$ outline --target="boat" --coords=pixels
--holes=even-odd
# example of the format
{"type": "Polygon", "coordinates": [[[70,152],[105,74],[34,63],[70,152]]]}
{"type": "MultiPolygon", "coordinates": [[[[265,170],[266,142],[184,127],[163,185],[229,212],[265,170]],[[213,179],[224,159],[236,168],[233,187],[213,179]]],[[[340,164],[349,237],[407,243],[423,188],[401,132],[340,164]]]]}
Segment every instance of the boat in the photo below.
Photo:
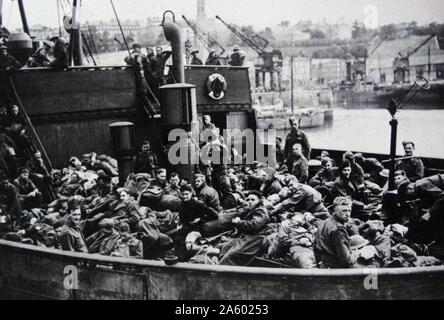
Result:
{"type": "MultiPolygon", "coordinates": [[[[286,299],[379,299],[444,298],[444,267],[391,269],[379,270],[303,270],[261,267],[235,267],[181,264],[168,266],[162,261],[132,260],[95,255],[74,253],[0,240],[0,298],[57,299],[138,299],[142,300],[181,299],[257,299],[261,300],[286,299]],[[367,290],[363,284],[368,278],[377,276],[378,290],[367,290]]],[[[109,125],[116,121],[128,120],[134,123],[136,140],[140,141],[148,136],[159,149],[165,122],[187,112],[164,100],[159,110],[161,117],[148,118],[139,102],[134,71],[131,67],[85,67],[77,66],[58,71],[47,69],[21,70],[9,73],[10,86],[17,101],[29,117],[43,146],[52,151],[50,157],[54,166],[63,166],[70,155],[90,152],[111,153],[113,140],[109,131],[109,125]]],[[[248,69],[241,67],[205,67],[184,66],[180,63],[174,66],[179,73],[183,71],[183,79],[193,86],[173,85],[165,88],[173,97],[176,90],[196,89],[197,114],[212,114],[217,125],[222,128],[256,128],[256,123],[251,99],[248,69]],[[218,100],[211,96],[208,91],[213,88],[210,80],[215,73],[221,76],[228,85],[223,97],[218,100]]],[[[423,159],[430,172],[442,172],[444,161],[437,159],[423,159]]],[[[168,32],[167,39],[176,37],[168,32]]],[[[166,122],[177,127],[181,124],[166,122]]],[[[322,150],[314,150],[314,156],[322,150]]]]}
{"type": "Polygon", "coordinates": [[[290,117],[296,117],[299,121],[299,128],[307,128],[320,127],[324,126],[326,119],[326,110],[320,110],[313,108],[296,108],[294,112],[288,109],[284,108],[282,100],[278,100],[275,105],[267,106],[262,106],[258,104],[254,105],[254,108],[256,113],[257,129],[267,129],[284,130],[286,131],[290,129],[289,121],[290,117]]]}
{"type": "Polygon", "coordinates": [[[256,112],[257,125],[259,129],[268,129],[273,128],[277,130],[285,130],[289,129],[289,118],[294,115],[299,121],[299,127],[303,129],[321,127],[332,122],[334,113],[333,104],[334,106],[332,91],[328,90],[313,90],[296,88],[292,98],[291,90],[287,90],[278,92],[252,89],[252,99],[254,102],[254,108],[256,112]]]}
{"type": "Polygon", "coordinates": [[[306,270],[269,268],[237,267],[184,264],[169,266],[160,261],[144,261],[113,258],[96,255],[73,253],[8,242],[0,240],[0,298],[7,299],[99,300],[97,299],[128,300],[242,300],[353,299],[444,299],[444,267],[389,269],[306,270]],[[366,288],[366,280],[373,286],[366,288]]]}
{"type": "MultiPolygon", "coordinates": [[[[354,109],[359,108],[380,108],[386,105],[388,100],[389,102],[392,97],[401,97],[405,95],[411,87],[411,84],[401,84],[379,85],[368,84],[358,89],[347,87],[339,87],[333,91],[336,104],[341,107],[354,109]]],[[[410,106],[410,108],[423,109],[444,109],[444,81],[430,81],[430,89],[425,93],[420,91],[415,98],[415,103],[410,106]]]]}

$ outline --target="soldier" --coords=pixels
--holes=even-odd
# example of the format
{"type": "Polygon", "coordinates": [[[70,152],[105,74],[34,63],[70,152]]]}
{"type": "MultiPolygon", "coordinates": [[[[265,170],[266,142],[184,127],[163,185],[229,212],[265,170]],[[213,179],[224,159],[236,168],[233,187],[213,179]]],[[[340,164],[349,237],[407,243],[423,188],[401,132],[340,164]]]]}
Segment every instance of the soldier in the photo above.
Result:
{"type": "Polygon", "coordinates": [[[302,152],[304,156],[307,160],[310,160],[311,148],[310,144],[306,135],[306,134],[299,130],[299,123],[295,117],[290,117],[289,121],[291,128],[291,132],[287,135],[285,143],[285,155],[287,159],[291,155],[293,146],[296,143],[300,143],[302,147],[302,152]]]}
{"type": "Polygon", "coordinates": [[[286,165],[288,170],[290,174],[294,175],[298,179],[300,183],[304,183],[304,184],[308,182],[309,170],[308,161],[302,153],[302,145],[296,142],[292,147],[292,154],[287,158],[286,165]]]}
{"type": "Polygon", "coordinates": [[[155,153],[151,151],[150,142],[147,140],[145,140],[142,145],[142,149],[140,153],[136,156],[134,166],[134,171],[137,175],[137,173],[149,173],[153,178],[158,167],[158,159],[155,153]]]}
{"type": "Polygon", "coordinates": [[[229,62],[230,66],[243,66],[245,58],[245,53],[243,53],[240,49],[239,45],[235,45],[233,48],[233,54],[232,54],[229,62]]]}
{"type": "Polygon", "coordinates": [[[156,48],[156,52],[157,54],[155,56],[151,57],[150,62],[151,70],[154,77],[157,81],[157,86],[159,87],[167,83],[164,74],[166,62],[172,54],[172,52],[170,51],[163,51],[162,47],[158,47],[156,48]]]}
{"type": "Polygon", "coordinates": [[[22,208],[27,210],[40,207],[42,196],[38,189],[30,179],[29,177],[30,171],[26,168],[22,168],[18,172],[19,176],[14,182],[14,184],[17,189],[19,193],[19,197],[21,204],[22,208]]]}
{"type": "Polygon", "coordinates": [[[339,197],[334,200],[334,211],[333,216],[323,222],[316,233],[314,249],[317,262],[321,264],[321,268],[351,268],[356,262],[356,258],[352,255],[350,247],[350,238],[345,226],[345,224],[349,221],[352,208],[352,202],[350,198],[346,197],[339,197]]]}
{"type": "Polygon", "coordinates": [[[236,229],[241,233],[241,237],[238,238],[222,247],[221,252],[221,259],[219,262],[220,265],[247,266],[251,264],[255,257],[260,255],[264,250],[263,242],[265,237],[264,233],[265,228],[269,221],[268,213],[263,205],[261,192],[256,191],[252,191],[248,196],[246,200],[248,207],[248,211],[241,217],[237,217],[232,220],[232,222],[236,229]]]}
{"type": "Polygon", "coordinates": [[[205,181],[205,176],[201,174],[195,175],[194,185],[197,196],[199,200],[203,202],[208,206],[212,208],[218,212],[220,212],[222,209],[220,205],[220,201],[218,192],[213,188],[208,186],[205,181]]]}
{"type": "Polygon", "coordinates": [[[50,65],[50,60],[48,57],[45,47],[41,47],[32,55],[31,59],[28,64],[29,68],[39,68],[46,67],[50,65]]]}
{"type": "Polygon", "coordinates": [[[54,43],[53,54],[55,59],[51,62],[49,66],[58,69],[65,69],[68,65],[68,47],[66,43],[63,39],[58,36],[53,37],[49,39],[54,43]]]}
{"type": "Polygon", "coordinates": [[[0,224],[5,224],[9,221],[10,224],[9,227],[12,227],[12,223],[20,216],[21,212],[20,204],[18,196],[18,192],[14,185],[9,182],[6,172],[0,169],[0,220],[0,224]]]}
{"type": "Polygon", "coordinates": [[[76,252],[88,253],[88,249],[85,243],[84,237],[80,229],[81,218],[81,214],[80,203],[75,200],[71,200],[69,204],[69,208],[70,212],[66,224],[62,229],[60,237],[60,242],[62,250],[76,252]]]}
{"type": "Polygon", "coordinates": [[[207,59],[205,65],[221,65],[221,63],[219,57],[216,53],[216,50],[214,49],[210,49],[208,58],[207,59]]]}
{"type": "Polygon", "coordinates": [[[192,49],[190,53],[191,53],[192,57],[190,64],[193,65],[203,65],[203,61],[198,57],[199,51],[196,49],[192,49]]]}
{"type": "Polygon", "coordinates": [[[406,172],[407,177],[411,182],[415,182],[420,179],[424,178],[424,167],[423,163],[421,159],[414,156],[415,145],[414,142],[409,141],[405,141],[402,143],[403,145],[406,159],[400,160],[396,163],[396,170],[401,170],[406,172]]]}
{"type": "Polygon", "coordinates": [[[8,53],[8,47],[4,45],[0,45],[0,71],[4,71],[15,70],[20,69],[21,65],[20,64],[13,56],[8,53]]]}

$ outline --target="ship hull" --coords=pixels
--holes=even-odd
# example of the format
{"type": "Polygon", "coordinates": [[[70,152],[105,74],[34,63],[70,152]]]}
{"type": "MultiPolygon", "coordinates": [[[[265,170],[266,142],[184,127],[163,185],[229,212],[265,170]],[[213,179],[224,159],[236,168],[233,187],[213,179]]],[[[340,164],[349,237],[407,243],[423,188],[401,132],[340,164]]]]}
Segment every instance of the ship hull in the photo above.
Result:
{"type": "Polygon", "coordinates": [[[180,264],[173,266],[166,266],[163,262],[153,261],[131,260],[93,255],[72,253],[3,241],[0,241],[0,297],[11,299],[82,299],[175,300],[189,300],[213,299],[228,300],[239,299],[244,300],[317,299],[444,299],[444,267],[416,268],[373,270],[366,269],[346,270],[313,270],[279,269],[244,267],[238,268],[232,267],[180,264]],[[70,275],[75,282],[66,281],[70,275]],[[74,282],[78,289],[73,289],[74,282]]]}
{"type": "MultiPolygon", "coordinates": [[[[399,98],[404,96],[410,88],[410,85],[405,85],[401,87],[381,87],[374,90],[355,91],[353,90],[340,90],[334,91],[334,100],[336,105],[341,107],[354,109],[359,108],[375,108],[373,107],[385,108],[392,98],[399,98]]],[[[412,102],[404,108],[427,109],[444,109],[444,84],[432,84],[430,89],[426,91],[422,91],[417,94],[412,102]]]]}

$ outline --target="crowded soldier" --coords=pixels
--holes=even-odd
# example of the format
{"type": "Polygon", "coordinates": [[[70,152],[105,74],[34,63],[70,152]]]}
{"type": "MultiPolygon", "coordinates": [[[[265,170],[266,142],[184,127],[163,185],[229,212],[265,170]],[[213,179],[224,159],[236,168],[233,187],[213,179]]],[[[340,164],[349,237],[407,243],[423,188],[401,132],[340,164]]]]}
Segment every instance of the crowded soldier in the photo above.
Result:
{"type": "Polygon", "coordinates": [[[296,117],[290,117],[289,121],[291,128],[291,132],[287,135],[285,143],[285,157],[287,158],[291,156],[292,150],[294,144],[299,143],[302,147],[302,153],[304,157],[308,160],[310,160],[311,148],[310,144],[307,137],[305,133],[299,130],[299,123],[296,117]]]}
{"type": "Polygon", "coordinates": [[[65,41],[65,40],[58,36],[50,37],[50,41],[54,43],[53,49],[53,53],[54,59],[48,66],[57,69],[65,69],[68,65],[68,47],[65,41]]]}
{"type": "Polygon", "coordinates": [[[20,68],[21,66],[19,62],[8,52],[8,47],[4,45],[0,45],[0,71],[5,71],[16,70],[20,68]]]}
{"type": "Polygon", "coordinates": [[[314,188],[322,194],[324,199],[329,204],[332,200],[331,190],[335,182],[336,178],[336,173],[334,172],[332,159],[328,158],[324,158],[321,162],[322,168],[309,180],[309,185],[314,188]]]}
{"type": "Polygon", "coordinates": [[[165,70],[165,66],[167,61],[173,53],[170,51],[163,51],[162,47],[157,47],[156,50],[156,54],[151,57],[149,61],[151,69],[152,74],[157,83],[156,87],[159,87],[166,84],[167,83],[166,78],[164,74],[165,70]]]}
{"type": "Polygon", "coordinates": [[[316,261],[320,263],[320,268],[351,268],[356,262],[356,257],[352,255],[350,247],[350,237],[346,228],[345,224],[349,221],[352,210],[352,199],[345,197],[337,197],[334,202],[333,216],[324,221],[320,226],[316,234],[314,249],[316,261]]]}
{"type": "Polygon", "coordinates": [[[31,68],[40,68],[47,67],[49,66],[51,62],[46,51],[46,47],[41,47],[36,50],[36,51],[31,57],[30,61],[28,63],[28,67],[31,68]]]}
{"type": "Polygon", "coordinates": [[[205,65],[221,65],[221,63],[218,55],[217,54],[215,49],[210,49],[209,51],[209,55],[205,63],[205,65]]]}
{"type": "Polygon", "coordinates": [[[241,217],[237,217],[232,220],[234,226],[241,236],[231,242],[222,245],[221,250],[221,258],[219,262],[220,265],[228,265],[247,266],[251,264],[255,257],[264,251],[263,243],[265,236],[264,232],[268,223],[269,219],[267,210],[263,207],[262,196],[259,191],[251,191],[246,200],[248,211],[241,217]]]}
{"type": "Polygon", "coordinates": [[[203,65],[203,61],[198,57],[199,51],[196,49],[192,49],[190,53],[192,57],[190,63],[190,65],[203,65]]]}
{"type": "Polygon", "coordinates": [[[27,210],[37,208],[39,208],[41,204],[41,194],[39,190],[29,178],[30,173],[29,169],[25,168],[21,168],[18,172],[19,176],[14,182],[15,187],[17,188],[22,209],[27,210]]]}
{"type": "Polygon", "coordinates": [[[411,182],[415,182],[420,179],[424,178],[424,166],[422,160],[419,158],[414,156],[415,145],[414,142],[409,141],[402,142],[402,146],[403,144],[405,154],[403,159],[399,160],[396,164],[396,170],[405,171],[407,177],[411,182]]]}
{"type": "Polygon", "coordinates": [[[134,171],[137,175],[137,173],[146,173],[151,175],[153,178],[158,167],[158,159],[155,153],[151,150],[151,146],[149,140],[145,140],[142,145],[140,153],[136,157],[134,163],[134,171]]]}
{"type": "Polygon", "coordinates": [[[302,183],[307,183],[309,175],[309,168],[308,161],[302,153],[302,145],[298,143],[294,143],[292,147],[292,153],[288,157],[286,161],[286,165],[289,172],[293,175],[302,183]]]}
{"type": "MultiPolygon", "coordinates": [[[[389,224],[377,214],[379,201],[366,197],[371,175],[358,168],[362,157],[347,152],[337,174],[327,154],[322,160],[322,170],[309,177],[307,158],[304,162],[304,175],[293,168],[302,157],[302,144],[296,142],[292,147],[293,154],[287,162],[291,168],[277,171],[258,161],[234,166],[221,166],[214,177],[214,186],[208,186],[204,175],[197,173],[191,183],[176,172],[158,168],[139,160],[143,172],[130,174],[124,183],[125,188],[119,188],[113,174],[118,174],[115,160],[104,155],[89,154],[71,158],[68,167],[46,175],[41,154],[27,162],[27,167],[19,170],[17,180],[11,179],[2,170],[0,188],[0,232],[9,240],[77,252],[99,253],[106,256],[139,259],[164,259],[170,261],[246,266],[255,265],[257,257],[292,268],[329,268],[415,266],[440,264],[438,259],[426,256],[427,252],[410,240],[409,233],[418,232],[417,225],[389,224]],[[53,181],[57,197],[50,203],[35,204],[38,199],[27,198],[39,189],[31,182],[33,175],[53,181]]],[[[419,223],[433,229],[419,229],[437,241],[441,241],[438,236],[444,224],[439,213],[442,209],[443,177],[435,176],[411,182],[401,170],[396,176],[400,201],[420,201],[423,210],[419,223]]],[[[209,117],[205,117],[204,126],[211,130],[217,130],[209,117]]],[[[373,161],[374,166],[365,166],[366,170],[379,172],[380,166],[373,161]]],[[[157,157],[148,147],[143,149],[152,153],[151,157],[157,157]]]]}
{"type": "Polygon", "coordinates": [[[245,57],[246,57],[244,52],[241,51],[239,45],[234,45],[233,50],[233,52],[230,57],[229,65],[232,66],[243,66],[244,64],[245,57]]]}

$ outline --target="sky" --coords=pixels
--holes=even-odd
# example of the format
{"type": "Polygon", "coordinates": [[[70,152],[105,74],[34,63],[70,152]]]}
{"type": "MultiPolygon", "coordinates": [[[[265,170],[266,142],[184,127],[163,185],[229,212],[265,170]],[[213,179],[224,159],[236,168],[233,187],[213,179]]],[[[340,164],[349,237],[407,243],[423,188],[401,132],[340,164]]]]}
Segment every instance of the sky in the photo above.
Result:
{"type": "MultiPolygon", "coordinates": [[[[377,21],[378,25],[393,23],[416,21],[420,24],[427,24],[434,21],[444,23],[444,7],[443,0],[207,0],[206,3],[208,16],[220,15],[224,20],[241,25],[252,25],[256,28],[262,28],[276,25],[280,22],[286,20],[295,23],[301,19],[305,20],[320,21],[325,18],[331,23],[343,18],[347,23],[355,20],[364,21],[369,14],[367,6],[377,9],[377,21]]],[[[114,0],[115,5],[121,19],[145,19],[151,16],[160,16],[164,10],[171,9],[179,17],[183,14],[191,18],[196,17],[197,0],[114,0]]],[[[30,25],[41,24],[49,26],[57,26],[57,0],[23,0],[30,25]]],[[[81,0],[82,4],[81,16],[83,21],[110,20],[114,15],[109,0],[81,0]]],[[[8,28],[12,29],[22,26],[16,0],[4,0],[3,17],[4,23],[8,28]]]]}

